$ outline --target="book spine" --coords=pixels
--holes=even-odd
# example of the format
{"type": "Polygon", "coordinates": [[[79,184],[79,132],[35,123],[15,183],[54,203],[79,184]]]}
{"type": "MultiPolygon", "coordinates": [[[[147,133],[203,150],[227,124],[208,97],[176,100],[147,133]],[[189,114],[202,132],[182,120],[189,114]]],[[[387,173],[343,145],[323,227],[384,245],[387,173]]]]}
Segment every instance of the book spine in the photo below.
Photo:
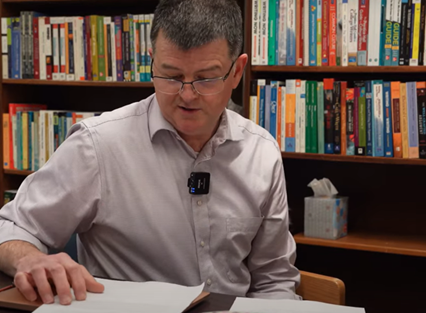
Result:
{"type": "Polygon", "coordinates": [[[60,67],[60,72],[59,77],[60,75],[60,80],[66,80],[66,76],[67,56],[66,58],[67,52],[67,42],[65,32],[65,18],[61,17],[58,22],[59,24],[59,33],[60,37],[59,42],[59,51],[60,59],[59,57],[60,67]]]}
{"type": "Polygon", "coordinates": [[[367,66],[367,53],[368,31],[369,9],[369,0],[359,0],[359,8],[358,41],[357,63],[361,66],[367,66]]]}
{"type": "Polygon", "coordinates": [[[347,133],[346,135],[347,127],[347,119],[346,100],[346,96],[347,82],[343,81],[341,83],[340,81],[341,87],[340,95],[341,93],[340,101],[340,105],[341,111],[340,109],[341,123],[340,131],[341,133],[340,137],[341,139],[341,154],[346,156],[347,152],[347,133]]]}
{"type": "Polygon", "coordinates": [[[8,51],[8,47],[7,30],[8,26],[7,25],[7,18],[2,16],[1,21],[1,28],[2,40],[1,44],[2,50],[2,78],[5,79],[9,78],[9,68],[8,51]]]}
{"type": "Polygon", "coordinates": [[[277,106],[278,86],[278,81],[271,81],[271,86],[270,105],[270,121],[269,130],[272,136],[276,139],[277,139],[277,106]]]}
{"type": "Polygon", "coordinates": [[[91,47],[90,47],[92,55],[91,57],[92,61],[92,77],[93,81],[100,81],[99,76],[98,55],[98,42],[97,38],[98,34],[97,20],[97,16],[90,16],[91,34],[91,47]]]}
{"type": "Polygon", "coordinates": [[[356,66],[357,64],[357,47],[358,39],[357,41],[358,33],[358,0],[351,0],[353,1],[349,1],[349,30],[348,53],[348,60],[349,66],[356,66]]]}
{"type": "Polygon", "coordinates": [[[122,36],[122,20],[120,16],[116,16],[115,18],[114,16],[115,28],[115,33],[116,39],[115,37],[116,49],[116,57],[117,77],[117,81],[121,82],[122,80],[123,82],[123,57],[122,36]]]}
{"type": "Polygon", "coordinates": [[[385,157],[393,157],[393,140],[392,123],[392,119],[391,96],[391,89],[390,82],[384,82],[383,84],[384,102],[384,106],[383,110],[384,114],[384,123],[385,127],[384,132],[385,138],[384,136],[384,141],[385,157]]]}
{"type": "Polygon", "coordinates": [[[336,0],[330,0],[329,22],[329,44],[327,45],[329,48],[329,65],[331,66],[335,66],[337,65],[336,56],[337,38],[336,31],[337,22],[336,5],[336,0]]]}
{"type": "Polygon", "coordinates": [[[310,0],[304,0],[303,13],[303,23],[302,27],[303,35],[303,66],[309,66],[310,64],[310,12],[310,0]]]}
{"type": "Polygon", "coordinates": [[[407,104],[408,126],[408,142],[409,146],[408,151],[408,158],[419,158],[419,153],[418,122],[418,118],[417,93],[416,82],[407,82],[407,104]]]}
{"type": "Polygon", "coordinates": [[[44,42],[45,42],[46,47],[45,48],[45,53],[46,75],[46,79],[48,80],[52,80],[53,65],[52,62],[53,57],[52,52],[52,37],[51,39],[52,33],[50,19],[51,18],[47,17],[45,19],[45,27],[46,31],[45,34],[46,38],[44,42]]]}
{"type": "Polygon", "coordinates": [[[329,64],[329,44],[330,34],[329,29],[333,28],[332,27],[330,23],[331,7],[331,3],[330,5],[331,0],[322,0],[322,29],[321,34],[322,38],[320,39],[322,40],[321,45],[321,65],[324,66],[328,66],[329,64]]]}
{"type": "Polygon", "coordinates": [[[296,100],[296,80],[286,80],[286,105],[285,109],[286,111],[285,115],[286,120],[285,143],[285,152],[295,152],[296,145],[295,130],[295,122],[296,100]]]}
{"type": "Polygon", "coordinates": [[[372,83],[371,81],[367,81],[365,82],[366,94],[366,155],[369,156],[373,156],[373,106],[372,87],[372,83]]]}
{"type": "Polygon", "coordinates": [[[354,128],[354,88],[347,88],[346,91],[346,140],[347,146],[346,151],[346,155],[355,155],[354,128]]]}
{"type": "Polygon", "coordinates": [[[318,153],[320,154],[324,154],[325,145],[324,138],[325,140],[324,131],[325,131],[324,124],[324,86],[323,82],[318,82],[317,85],[317,117],[318,123],[317,127],[318,141],[318,153]]]}
{"type": "MultiPolygon", "coordinates": [[[[75,79],[75,62],[74,43],[75,45],[74,38],[74,18],[72,17],[67,17],[66,19],[65,17],[66,31],[66,38],[65,40],[67,44],[66,59],[67,69],[66,76],[66,80],[69,81],[74,81],[75,79]]],[[[49,154],[49,158],[50,156],[52,154],[49,154]]]]}
{"type": "Polygon", "coordinates": [[[305,0],[298,0],[296,6],[297,4],[296,11],[296,44],[296,56],[297,60],[296,65],[301,66],[303,65],[304,53],[304,34],[303,25],[304,5],[307,6],[304,3],[305,0]]]}
{"type": "Polygon", "coordinates": [[[296,6],[295,1],[289,0],[287,3],[287,10],[286,14],[287,20],[287,32],[286,36],[287,44],[287,57],[286,64],[292,66],[296,65],[296,6]]]}
{"type": "Polygon", "coordinates": [[[261,48],[260,61],[261,65],[268,65],[268,22],[269,0],[260,0],[261,2],[261,7],[260,11],[261,17],[261,48]]]}
{"type": "Polygon", "coordinates": [[[384,65],[386,66],[390,66],[392,61],[391,62],[392,48],[392,24],[393,26],[392,18],[392,14],[393,6],[395,1],[393,0],[387,0],[386,6],[385,17],[386,21],[385,22],[385,27],[384,54],[385,52],[384,61],[384,65]]]}
{"type": "Polygon", "coordinates": [[[392,120],[393,142],[393,150],[395,158],[402,158],[402,144],[401,127],[401,123],[400,119],[401,115],[400,108],[400,81],[392,81],[391,84],[391,94],[392,116],[392,120]]]}
{"type": "Polygon", "coordinates": [[[374,118],[374,131],[373,144],[374,148],[373,152],[373,156],[382,157],[384,156],[384,128],[383,105],[383,83],[380,81],[374,81],[373,86],[373,94],[374,112],[373,110],[374,118]]]}
{"type": "Polygon", "coordinates": [[[356,148],[356,154],[359,155],[366,155],[366,90],[363,82],[363,87],[362,85],[359,89],[358,110],[358,124],[359,122],[358,131],[358,145],[356,148]]]}
{"type": "Polygon", "coordinates": [[[333,87],[333,114],[332,118],[333,128],[333,137],[334,143],[333,141],[334,154],[341,154],[341,102],[341,92],[340,88],[341,86],[340,82],[334,82],[333,87]]]}
{"type": "Polygon", "coordinates": [[[406,83],[400,83],[400,110],[401,114],[400,116],[401,126],[402,148],[402,157],[404,158],[408,158],[409,153],[408,132],[408,123],[407,92],[407,88],[406,83]]]}
{"type": "Polygon", "coordinates": [[[305,152],[308,153],[313,153],[312,151],[313,125],[313,120],[312,107],[313,101],[312,86],[313,82],[311,81],[306,81],[306,93],[305,102],[306,106],[305,109],[306,113],[305,132],[305,152]]]}
{"type": "Polygon", "coordinates": [[[310,4],[309,17],[309,42],[308,40],[309,48],[309,65],[312,66],[316,66],[317,64],[317,29],[316,31],[317,25],[317,1],[315,0],[309,0],[310,4]]]}
{"type": "Polygon", "coordinates": [[[378,66],[380,57],[380,39],[381,19],[380,15],[376,13],[374,14],[371,12],[381,12],[381,1],[370,1],[369,17],[368,26],[368,41],[367,45],[368,49],[368,66],[378,66]]]}
{"type": "Polygon", "coordinates": [[[275,65],[275,38],[278,34],[275,33],[276,19],[276,5],[275,0],[267,0],[269,1],[268,6],[268,65],[275,65]]]}
{"type": "Polygon", "coordinates": [[[422,159],[426,159],[426,82],[416,82],[417,92],[417,105],[418,123],[419,157],[422,159]]]}
{"type": "Polygon", "coordinates": [[[317,66],[321,66],[322,52],[322,14],[323,16],[322,9],[322,1],[324,0],[317,0],[316,19],[316,64],[317,66]]]}
{"type": "Polygon", "coordinates": [[[12,18],[12,78],[17,79],[18,79],[22,78],[21,73],[21,49],[20,28],[20,18],[12,18]]]}
{"type": "Polygon", "coordinates": [[[421,0],[412,0],[412,18],[411,23],[412,21],[411,33],[411,37],[410,58],[409,65],[412,66],[418,66],[419,58],[419,48],[420,26],[420,22],[421,4],[421,0]]]}
{"type": "Polygon", "coordinates": [[[104,29],[103,16],[98,16],[97,19],[97,48],[98,56],[97,54],[98,63],[98,67],[99,75],[98,73],[99,81],[106,81],[106,59],[105,42],[104,29]]]}
{"type": "Polygon", "coordinates": [[[261,0],[253,0],[252,3],[252,49],[251,54],[252,58],[251,61],[252,65],[259,65],[258,47],[259,41],[258,42],[259,30],[259,25],[258,21],[259,13],[258,11],[259,7],[259,1],[261,0]]]}
{"type": "Polygon", "coordinates": [[[342,3],[342,55],[341,59],[342,57],[341,65],[344,66],[348,66],[348,54],[349,32],[349,5],[348,0],[343,0],[342,3]]]}
{"type": "Polygon", "coordinates": [[[85,76],[86,80],[90,81],[93,79],[92,74],[92,61],[91,40],[91,23],[90,16],[86,16],[84,19],[84,42],[85,64],[85,76]]]}
{"type": "Polygon", "coordinates": [[[353,113],[354,133],[354,137],[355,151],[355,155],[357,155],[357,148],[359,145],[359,102],[360,88],[361,87],[358,86],[354,87],[354,108],[353,113]]]}
{"type": "Polygon", "coordinates": [[[401,0],[395,0],[396,2],[394,6],[393,5],[392,19],[393,23],[392,28],[392,60],[391,64],[392,66],[396,66],[399,64],[400,56],[399,57],[400,51],[400,45],[401,23],[401,0]]]}
{"type": "Polygon", "coordinates": [[[326,154],[334,154],[334,138],[333,112],[334,114],[333,106],[334,102],[333,95],[333,91],[334,79],[324,79],[324,122],[325,132],[324,130],[325,136],[325,148],[324,150],[326,154]]]}
{"type": "Polygon", "coordinates": [[[311,129],[311,152],[314,153],[318,153],[318,137],[319,139],[318,130],[318,117],[318,82],[314,81],[312,81],[310,86],[311,102],[311,119],[310,123],[311,129]]]}
{"type": "MultiPolygon", "coordinates": [[[[9,122],[10,116],[9,118],[9,113],[3,113],[2,117],[3,119],[3,168],[6,169],[11,169],[10,158],[10,134],[9,130],[10,126],[9,127],[9,122]]],[[[2,32],[3,30],[3,23],[2,25],[2,32]]]]}
{"type": "Polygon", "coordinates": [[[424,65],[424,59],[425,39],[425,28],[426,8],[426,0],[421,0],[420,17],[419,39],[419,43],[418,64],[420,65],[424,65]]]}
{"type": "Polygon", "coordinates": [[[281,151],[286,151],[286,125],[286,96],[286,87],[284,86],[281,87],[281,151]]]}

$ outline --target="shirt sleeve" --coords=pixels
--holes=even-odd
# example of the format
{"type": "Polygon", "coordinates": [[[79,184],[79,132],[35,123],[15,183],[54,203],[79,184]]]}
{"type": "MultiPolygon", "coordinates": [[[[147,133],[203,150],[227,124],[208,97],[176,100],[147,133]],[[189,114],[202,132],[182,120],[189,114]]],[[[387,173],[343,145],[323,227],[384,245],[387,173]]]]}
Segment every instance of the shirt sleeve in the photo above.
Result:
{"type": "Polygon", "coordinates": [[[43,167],[26,178],[19,188],[14,200],[6,204],[0,211],[0,244],[12,240],[21,240],[34,244],[40,251],[47,252],[47,248],[63,248],[73,233],[79,233],[87,231],[94,222],[97,215],[97,210],[101,192],[101,183],[97,156],[90,131],[84,124],[80,123],[73,126],[70,130],[67,138],[55,152],[43,167]]]}
{"type": "Polygon", "coordinates": [[[300,301],[301,297],[295,294],[295,288],[300,284],[300,274],[298,270],[294,265],[296,254],[296,245],[294,239],[289,231],[289,220],[285,181],[282,160],[280,155],[274,165],[270,195],[262,209],[262,213],[264,217],[262,224],[252,244],[252,250],[247,260],[252,279],[249,291],[248,290],[247,297],[259,298],[282,299],[296,299],[300,301]]]}

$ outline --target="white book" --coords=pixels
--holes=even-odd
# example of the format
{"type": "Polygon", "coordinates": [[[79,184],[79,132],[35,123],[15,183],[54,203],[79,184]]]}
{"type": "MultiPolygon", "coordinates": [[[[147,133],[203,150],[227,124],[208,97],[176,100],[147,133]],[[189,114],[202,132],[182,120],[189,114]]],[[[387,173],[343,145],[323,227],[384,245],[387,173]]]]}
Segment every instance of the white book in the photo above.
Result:
{"type": "Polygon", "coordinates": [[[58,21],[59,25],[59,56],[60,64],[59,75],[59,79],[63,81],[66,80],[66,62],[65,41],[65,19],[64,17],[60,17],[58,21]]]}
{"type": "Polygon", "coordinates": [[[261,62],[259,62],[258,47],[259,42],[258,37],[260,32],[259,31],[259,4],[260,0],[253,0],[252,3],[252,52],[251,50],[252,59],[251,61],[252,65],[257,65],[261,62]]]}
{"type": "Polygon", "coordinates": [[[281,86],[281,100],[280,98],[281,104],[281,131],[281,151],[283,152],[285,151],[285,147],[286,127],[286,88],[285,86],[281,86]]]}
{"type": "Polygon", "coordinates": [[[82,17],[76,17],[75,21],[76,27],[76,35],[77,39],[74,44],[77,46],[77,50],[76,58],[78,61],[76,67],[76,80],[84,81],[85,79],[85,60],[84,35],[83,37],[84,29],[83,27],[84,23],[84,18],[82,17]]]}
{"type": "Polygon", "coordinates": [[[303,15],[302,19],[303,23],[302,22],[303,43],[303,66],[309,66],[309,31],[310,27],[309,22],[309,13],[310,13],[309,9],[310,7],[308,1],[305,0],[303,4],[303,15]]]}
{"type": "MultiPolygon", "coordinates": [[[[45,49],[45,65],[46,79],[52,79],[51,75],[53,74],[51,73],[50,72],[50,77],[48,77],[47,68],[47,60],[50,59],[50,63],[52,63],[52,40],[51,36],[52,34],[51,29],[50,18],[46,18],[45,23],[45,34],[46,38],[44,42],[46,46],[45,49]]],[[[49,65],[52,67],[52,64],[49,65]]]]}
{"type": "Polygon", "coordinates": [[[342,39],[341,43],[342,47],[341,64],[343,66],[348,66],[348,50],[349,32],[348,28],[349,24],[348,0],[342,0],[341,10],[342,18],[342,39]]]}
{"type": "Polygon", "coordinates": [[[286,5],[287,7],[287,0],[279,0],[279,31],[278,35],[279,41],[279,57],[278,64],[281,65],[286,65],[287,57],[287,24],[287,19],[286,15],[287,11],[286,5]]]}
{"type": "Polygon", "coordinates": [[[45,81],[46,77],[46,45],[47,47],[46,40],[46,32],[45,21],[45,17],[39,17],[39,60],[40,66],[39,64],[40,72],[40,79],[45,81]]]}
{"type": "Polygon", "coordinates": [[[286,63],[289,65],[297,65],[296,46],[296,4],[294,0],[287,0],[286,12],[287,24],[287,46],[286,44],[288,62],[286,63]]]}
{"type": "Polygon", "coordinates": [[[300,128],[300,150],[301,154],[306,152],[306,81],[302,79],[301,84],[301,89],[300,110],[300,119],[301,123],[300,128]]]}
{"type": "MultiPolygon", "coordinates": [[[[111,33],[111,50],[112,70],[112,79],[113,81],[117,81],[117,71],[116,52],[115,32],[115,25],[114,21],[111,21],[110,26],[111,30],[110,35],[111,33]]],[[[139,69],[138,72],[140,72],[139,69]]]]}
{"type": "Polygon", "coordinates": [[[2,16],[1,21],[2,47],[2,78],[5,79],[9,78],[9,69],[8,54],[8,50],[7,29],[7,18],[3,17],[2,16]]]}
{"type": "Polygon", "coordinates": [[[261,0],[262,7],[261,8],[261,48],[260,61],[261,65],[268,65],[268,21],[269,13],[268,15],[269,9],[269,0],[261,0]]]}
{"type": "Polygon", "coordinates": [[[74,64],[74,78],[75,80],[79,80],[80,76],[80,70],[79,72],[80,64],[79,51],[79,47],[81,39],[79,38],[78,31],[78,23],[77,21],[78,17],[73,17],[72,21],[73,39],[73,44],[74,64]]]}
{"type": "Polygon", "coordinates": [[[52,48],[53,62],[52,79],[55,80],[60,80],[60,61],[59,50],[60,42],[59,44],[60,36],[60,27],[59,18],[57,17],[51,17],[50,19],[52,31],[52,48]]]}
{"type": "Polygon", "coordinates": [[[358,11],[359,9],[358,4],[358,0],[349,0],[349,18],[348,22],[349,27],[348,28],[349,32],[348,49],[348,61],[349,65],[357,65],[357,61],[358,39],[358,11]]]}
{"type": "Polygon", "coordinates": [[[381,15],[381,1],[369,1],[370,8],[369,9],[370,15],[369,13],[368,40],[368,45],[367,43],[368,49],[367,53],[368,59],[368,66],[379,66],[380,54],[380,45],[381,15]],[[377,12],[377,14],[372,14],[372,12],[377,12]]]}

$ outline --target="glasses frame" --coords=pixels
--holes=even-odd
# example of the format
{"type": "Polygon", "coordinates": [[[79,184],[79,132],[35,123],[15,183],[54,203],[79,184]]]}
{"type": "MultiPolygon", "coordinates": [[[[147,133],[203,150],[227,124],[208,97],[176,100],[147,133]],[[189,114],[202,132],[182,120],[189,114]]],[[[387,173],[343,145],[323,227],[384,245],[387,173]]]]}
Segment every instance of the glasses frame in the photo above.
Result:
{"type": "Polygon", "coordinates": [[[152,59],[151,64],[151,79],[157,78],[169,81],[177,82],[181,83],[181,86],[177,93],[167,93],[160,90],[158,91],[165,94],[173,95],[178,94],[183,90],[185,84],[193,86],[192,87],[192,89],[200,95],[214,95],[220,93],[223,89],[220,91],[215,93],[209,94],[205,94],[201,93],[197,90],[193,84],[193,83],[198,82],[206,82],[222,80],[224,82],[229,76],[234,65],[237,60],[234,60],[231,65],[227,73],[223,76],[214,78],[204,79],[200,79],[194,80],[190,82],[186,82],[168,77],[156,76],[153,75],[153,71],[154,59],[152,59]]]}

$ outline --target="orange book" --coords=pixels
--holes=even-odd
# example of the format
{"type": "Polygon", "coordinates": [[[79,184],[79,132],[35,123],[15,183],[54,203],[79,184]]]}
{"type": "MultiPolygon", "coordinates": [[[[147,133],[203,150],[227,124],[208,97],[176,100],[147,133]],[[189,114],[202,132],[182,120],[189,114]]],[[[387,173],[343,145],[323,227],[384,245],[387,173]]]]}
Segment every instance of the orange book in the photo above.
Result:
{"type": "Polygon", "coordinates": [[[6,169],[10,169],[10,141],[9,136],[10,138],[9,127],[9,114],[7,113],[3,113],[3,168],[6,169]]]}
{"type": "Polygon", "coordinates": [[[391,98],[392,120],[393,144],[393,150],[395,158],[402,158],[402,142],[401,123],[400,100],[400,90],[401,86],[399,81],[392,81],[391,84],[391,98]]]}
{"type": "Polygon", "coordinates": [[[346,105],[346,96],[347,82],[343,81],[341,83],[341,155],[346,155],[347,143],[347,131],[346,133],[347,126],[346,105]]]}
{"type": "Polygon", "coordinates": [[[295,152],[296,145],[295,130],[295,123],[296,101],[296,80],[286,80],[286,106],[285,110],[286,110],[285,118],[286,122],[285,141],[285,152],[295,152]]]}
{"type": "Polygon", "coordinates": [[[400,83],[400,120],[401,126],[402,148],[402,157],[404,158],[408,158],[409,156],[408,132],[408,119],[407,104],[407,100],[406,83],[400,83]]]}

